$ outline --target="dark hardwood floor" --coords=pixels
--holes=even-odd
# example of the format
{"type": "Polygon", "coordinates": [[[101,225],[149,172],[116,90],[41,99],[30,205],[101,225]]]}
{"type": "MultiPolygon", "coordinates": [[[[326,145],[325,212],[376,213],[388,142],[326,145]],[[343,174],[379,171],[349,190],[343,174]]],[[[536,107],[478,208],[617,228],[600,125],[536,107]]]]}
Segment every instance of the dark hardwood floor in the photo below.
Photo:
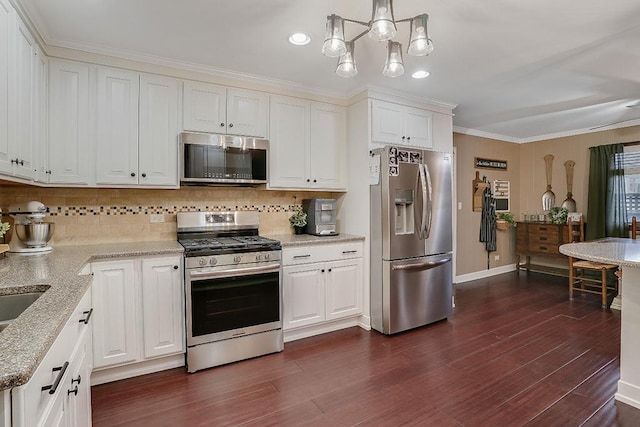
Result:
{"type": "Polygon", "coordinates": [[[454,316],[449,320],[390,337],[354,328],[287,343],[284,352],[190,374],[182,368],[92,387],[93,426],[151,425],[156,426],[222,426],[226,425],[283,426],[303,425],[332,427],[358,425],[389,426],[407,425],[420,426],[640,426],[640,410],[614,401],[619,373],[620,319],[619,312],[602,311],[597,298],[580,297],[568,302],[567,279],[541,274],[515,272],[455,286],[456,305],[454,316]]]}

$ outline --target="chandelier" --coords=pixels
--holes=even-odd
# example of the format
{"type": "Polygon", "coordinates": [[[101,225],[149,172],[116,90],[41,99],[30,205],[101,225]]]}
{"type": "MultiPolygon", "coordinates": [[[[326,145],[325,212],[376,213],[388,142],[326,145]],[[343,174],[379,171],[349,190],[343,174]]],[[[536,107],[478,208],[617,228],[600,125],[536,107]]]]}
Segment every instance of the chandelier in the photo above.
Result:
{"type": "Polygon", "coordinates": [[[366,34],[374,40],[387,43],[387,53],[386,60],[383,70],[383,75],[390,77],[398,77],[404,73],[404,67],[402,55],[402,44],[391,39],[396,35],[396,23],[410,22],[410,38],[407,53],[413,56],[425,56],[432,52],[434,48],[427,30],[428,14],[421,14],[411,18],[394,21],[392,0],[373,0],[372,18],[369,22],[365,22],[343,18],[335,14],[328,16],[326,26],[326,35],[321,52],[327,57],[339,57],[336,72],[340,77],[354,77],[357,73],[354,52],[354,43],[366,34]],[[356,23],[368,28],[348,42],[344,37],[344,22],[356,23]]]}

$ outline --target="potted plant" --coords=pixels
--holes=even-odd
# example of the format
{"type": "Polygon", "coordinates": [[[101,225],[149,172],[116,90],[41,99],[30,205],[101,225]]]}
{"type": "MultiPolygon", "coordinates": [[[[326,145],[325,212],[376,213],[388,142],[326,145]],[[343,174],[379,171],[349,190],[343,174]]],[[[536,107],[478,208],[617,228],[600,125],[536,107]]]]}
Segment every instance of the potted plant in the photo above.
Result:
{"type": "Polygon", "coordinates": [[[497,229],[502,230],[508,229],[509,225],[515,225],[516,221],[515,220],[515,215],[511,212],[497,212],[496,215],[496,225],[497,229]]]}
{"type": "Polygon", "coordinates": [[[297,205],[294,209],[293,214],[289,218],[289,222],[294,228],[295,234],[302,234],[304,228],[307,224],[307,214],[303,210],[301,205],[297,205]]]}
{"type": "Polygon", "coordinates": [[[551,222],[555,224],[566,224],[568,219],[568,211],[566,208],[562,207],[552,207],[549,212],[550,218],[551,218],[551,222]]]}

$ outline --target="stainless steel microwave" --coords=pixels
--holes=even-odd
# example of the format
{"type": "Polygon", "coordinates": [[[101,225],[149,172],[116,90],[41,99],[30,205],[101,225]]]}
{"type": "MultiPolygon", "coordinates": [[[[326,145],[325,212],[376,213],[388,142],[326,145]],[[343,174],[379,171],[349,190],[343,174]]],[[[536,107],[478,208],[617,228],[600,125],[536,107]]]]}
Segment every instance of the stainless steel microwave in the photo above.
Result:
{"type": "Polygon", "coordinates": [[[180,137],[181,165],[181,185],[212,185],[216,184],[229,185],[244,185],[251,186],[267,183],[268,140],[228,135],[185,132],[180,137]]]}

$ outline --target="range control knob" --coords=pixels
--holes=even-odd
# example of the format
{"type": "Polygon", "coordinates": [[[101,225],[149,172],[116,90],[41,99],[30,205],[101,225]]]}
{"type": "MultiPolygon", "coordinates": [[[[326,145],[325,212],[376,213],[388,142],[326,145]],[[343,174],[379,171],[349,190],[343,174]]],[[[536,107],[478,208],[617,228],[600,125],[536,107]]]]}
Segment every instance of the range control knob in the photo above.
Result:
{"type": "Polygon", "coordinates": [[[240,255],[235,255],[237,256],[234,256],[233,260],[236,264],[237,263],[241,262],[242,258],[240,255]]]}
{"type": "Polygon", "coordinates": [[[217,264],[217,259],[215,257],[211,257],[209,260],[209,264],[213,266],[217,264]]]}
{"type": "Polygon", "coordinates": [[[263,256],[262,254],[258,254],[255,259],[257,260],[255,261],[259,261],[263,260],[263,256]]]}
{"type": "Polygon", "coordinates": [[[264,259],[267,260],[271,259],[271,254],[267,253],[265,254],[264,255],[264,259]]]}
{"type": "Polygon", "coordinates": [[[204,258],[200,258],[198,261],[199,265],[203,266],[207,264],[207,260],[204,258]]]}

